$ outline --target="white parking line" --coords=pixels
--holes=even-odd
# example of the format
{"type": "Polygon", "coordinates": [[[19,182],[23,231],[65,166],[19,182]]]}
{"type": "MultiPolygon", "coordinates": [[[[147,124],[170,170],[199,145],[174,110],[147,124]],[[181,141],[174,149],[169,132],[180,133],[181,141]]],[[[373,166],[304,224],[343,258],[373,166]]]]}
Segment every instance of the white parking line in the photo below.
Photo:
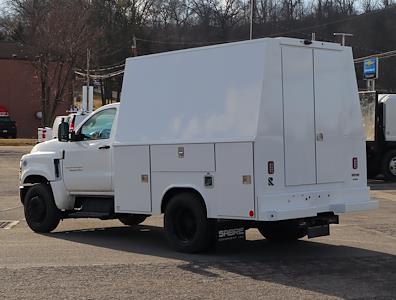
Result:
{"type": "Polygon", "coordinates": [[[3,220],[0,222],[6,222],[8,223],[7,226],[6,226],[1,229],[10,229],[15,226],[20,222],[18,221],[3,221],[3,220]]]}

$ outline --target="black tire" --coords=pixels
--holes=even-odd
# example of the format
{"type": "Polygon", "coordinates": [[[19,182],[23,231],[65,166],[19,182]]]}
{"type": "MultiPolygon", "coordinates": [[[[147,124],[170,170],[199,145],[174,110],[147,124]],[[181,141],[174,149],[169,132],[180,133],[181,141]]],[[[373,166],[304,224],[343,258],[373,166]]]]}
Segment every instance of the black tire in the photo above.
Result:
{"type": "Polygon", "coordinates": [[[48,184],[37,184],[30,188],[27,192],[24,199],[24,208],[25,218],[28,225],[34,232],[41,233],[47,233],[53,231],[57,227],[59,223],[61,218],[61,214],[60,210],[56,207],[53,196],[51,188],[48,184]]]}
{"type": "Polygon", "coordinates": [[[144,222],[148,216],[147,215],[131,214],[129,215],[123,216],[118,218],[121,223],[128,226],[135,226],[140,224],[144,222]]]}
{"type": "Polygon", "coordinates": [[[168,242],[173,249],[180,252],[189,253],[196,253],[206,250],[213,245],[215,238],[215,221],[207,219],[207,213],[202,199],[197,194],[185,192],[173,196],[166,207],[164,219],[164,224],[165,232],[168,242]]]}
{"type": "Polygon", "coordinates": [[[391,150],[384,155],[381,166],[382,168],[382,173],[385,177],[385,179],[392,181],[396,181],[396,150],[391,150]]]}
{"type": "Polygon", "coordinates": [[[258,229],[260,232],[267,240],[277,242],[288,242],[297,240],[307,235],[307,227],[300,227],[297,220],[288,220],[286,221],[268,222],[264,222],[259,225],[258,229]]]}

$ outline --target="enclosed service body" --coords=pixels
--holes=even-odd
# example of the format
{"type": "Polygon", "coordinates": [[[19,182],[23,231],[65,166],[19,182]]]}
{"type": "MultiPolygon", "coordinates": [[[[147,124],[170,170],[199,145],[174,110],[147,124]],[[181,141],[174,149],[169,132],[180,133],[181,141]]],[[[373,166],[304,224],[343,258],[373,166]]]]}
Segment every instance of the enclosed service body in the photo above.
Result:
{"type": "MultiPolygon", "coordinates": [[[[205,249],[217,220],[237,220],[243,228],[258,227],[265,237],[272,239],[311,237],[328,234],[328,224],[337,222],[337,214],[375,208],[378,203],[370,200],[366,179],[365,141],[351,49],[334,44],[283,38],[258,40],[187,50],[127,59],[121,103],[101,108],[83,122],[69,138],[60,134],[60,140],[41,144],[21,160],[23,165],[38,160],[37,166],[44,163],[46,156],[52,155],[48,162],[50,166],[54,163],[58,173],[54,177],[53,167],[48,167],[48,182],[52,189],[57,209],[61,210],[62,217],[78,217],[123,218],[165,213],[165,229],[169,242],[175,249],[190,252],[205,249]]],[[[28,204],[30,195],[28,185],[35,168],[22,168],[22,199],[28,204]]],[[[231,235],[239,230],[221,232],[221,235],[231,235]]]]}
{"type": "Polygon", "coordinates": [[[244,218],[269,221],[309,216],[325,211],[340,213],[355,208],[367,208],[371,205],[365,175],[364,138],[351,50],[337,45],[317,42],[307,46],[301,40],[283,39],[265,39],[256,41],[169,53],[127,60],[126,70],[114,146],[116,210],[120,212],[160,213],[163,194],[175,185],[188,186],[197,190],[204,198],[210,217],[244,218]],[[138,193],[141,204],[130,200],[130,189],[138,193]],[[151,184],[141,184],[141,174],[151,175],[151,184]],[[204,187],[205,176],[213,176],[213,186],[204,187]],[[251,177],[251,184],[244,182],[244,176],[251,177]],[[358,162],[355,170],[353,165],[354,157],[358,162]],[[179,156],[180,147],[184,152],[184,157],[179,156]]]}
{"type": "Polygon", "coordinates": [[[363,121],[366,138],[367,160],[368,177],[373,178],[380,174],[389,180],[396,180],[396,117],[396,94],[383,94],[375,91],[359,92],[363,117],[363,121]]]}

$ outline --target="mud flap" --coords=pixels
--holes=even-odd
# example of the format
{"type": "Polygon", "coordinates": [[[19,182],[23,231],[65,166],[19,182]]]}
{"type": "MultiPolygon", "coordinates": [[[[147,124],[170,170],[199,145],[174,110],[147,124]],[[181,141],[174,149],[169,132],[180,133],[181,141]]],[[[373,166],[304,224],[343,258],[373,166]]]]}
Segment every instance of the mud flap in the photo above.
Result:
{"type": "Polygon", "coordinates": [[[236,222],[228,222],[218,221],[216,227],[216,239],[217,243],[220,243],[234,241],[245,241],[246,239],[246,229],[244,225],[243,227],[243,224],[236,222]]]}
{"type": "Polygon", "coordinates": [[[328,225],[320,225],[318,226],[308,227],[307,232],[308,238],[314,238],[322,236],[326,236],[330,235],[330,226],[328,225]]]}

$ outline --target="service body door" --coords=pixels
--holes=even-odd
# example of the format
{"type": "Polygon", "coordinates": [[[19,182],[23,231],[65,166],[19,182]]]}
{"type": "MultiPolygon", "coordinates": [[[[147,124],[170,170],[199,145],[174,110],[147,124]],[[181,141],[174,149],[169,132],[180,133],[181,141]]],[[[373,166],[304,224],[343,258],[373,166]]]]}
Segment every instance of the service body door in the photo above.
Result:
{"type": "Polygon", "coordinates": [[[116,146],[114,150],[114,175],[115,197],[115,211],[123,213],[136,213],[138,214],[151,213],[151,189],[150,152],[150,146],[116,146]]]}
{"type": "Polygon", "coordinates": [[[293,185],[316,184],[315,139],[315,122],[313,74],[313,50],[309,48],[287,46],[283,46],[282,51],[283,96],[284,106],[284,125],[285,169],[286,185],[293,185]]]}
{"type": "Polygon", "coordinates": [[[94,115],[83,124],[79,132],[84,135],[83,141],[71,141],[66,144],[64,149],[65,153],[63,163],[63,167],[64,179],[67,190],[71,192],[110,192],[113,190],[112,185],[112,150],[111,145],[112,127],[116,112],[116,108],[109,108],[94,115]]]}
{"type": "Polygon", "coordinates": [[[343,134],[345,126],[345,119],[343,103],[347,103],[348,99],[345,99],[345,95],[349,95],[349,87],[342,76],[338,75],[342,72],[348,73],[348,64],[344,63],[342,51],[321,49],[319,50],[314,50],[314,72],[315,78],[314,82],[315,88],[315,112],[316,130],[317,134],[316,143],[317,183],[325,183],[340,182],[344,180],[345,170],[345,166],[353,163],[345,157],[346,139],[345,135],[343,134]]]}
{"type": "Polygon", "coordinates": [[[285,175],[286,185],[291,186],[337,182],[343,180],[346,162],[345,157],[346,142],[343,129],[345,118],[343,111],[343,103],[347,103],[344,95],[348,95],[348,88],[343,81],[343,77],[339,75],[347,65],[343,59],[343,53],[338,50],[316,49],[306,47],[282,46],[282,53],[283,94],[284,118],[285,175]]]}

